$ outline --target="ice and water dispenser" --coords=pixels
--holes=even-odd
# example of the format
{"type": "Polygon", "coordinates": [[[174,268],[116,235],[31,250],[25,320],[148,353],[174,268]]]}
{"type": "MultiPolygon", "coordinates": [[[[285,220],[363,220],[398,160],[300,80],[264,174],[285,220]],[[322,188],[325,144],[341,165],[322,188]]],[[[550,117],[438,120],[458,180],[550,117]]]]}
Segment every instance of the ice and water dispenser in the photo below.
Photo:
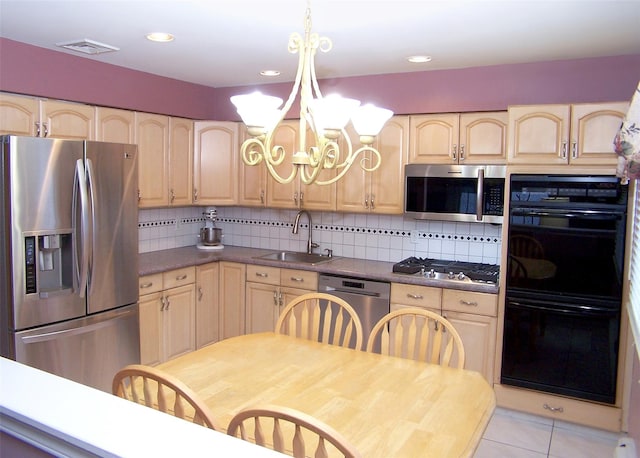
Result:
{"type": "Polygon", "coordinates": [[[73,285],[72,233],[68,233],[58,234],[30,235],[25,237],[25,294],[33,294],[38,293],[42,298],[46,298],[50,294],[65,292],[71,292],[73,285]]]}

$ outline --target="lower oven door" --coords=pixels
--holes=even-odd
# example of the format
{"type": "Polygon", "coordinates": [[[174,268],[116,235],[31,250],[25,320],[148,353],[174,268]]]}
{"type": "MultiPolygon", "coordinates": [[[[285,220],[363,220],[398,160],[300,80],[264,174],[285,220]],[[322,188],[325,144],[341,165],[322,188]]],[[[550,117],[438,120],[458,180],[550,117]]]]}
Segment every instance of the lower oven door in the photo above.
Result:
{"type": "Polygon", "coordinates": [[[613,304],[566,303],[507,297],[505,319],[501,383],[610,404],[615,404],[617,361],[618,363],[619,308],[613,304]]]}

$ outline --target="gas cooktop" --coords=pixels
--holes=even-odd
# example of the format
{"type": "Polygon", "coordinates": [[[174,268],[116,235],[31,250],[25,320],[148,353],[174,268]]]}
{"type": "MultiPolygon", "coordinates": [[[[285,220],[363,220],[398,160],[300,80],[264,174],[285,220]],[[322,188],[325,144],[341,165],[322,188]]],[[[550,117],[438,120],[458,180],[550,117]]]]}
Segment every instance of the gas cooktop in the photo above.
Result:
{"type": "Polygon", "coordinates": [[[480,283],[497,284],[499,277],[499,266],[491,264],[441,260],[426,258],[410,257],[393,265],[393,272],[406,274],[421,275],[427,278],[450,281],[462,281],[480,283]]]}

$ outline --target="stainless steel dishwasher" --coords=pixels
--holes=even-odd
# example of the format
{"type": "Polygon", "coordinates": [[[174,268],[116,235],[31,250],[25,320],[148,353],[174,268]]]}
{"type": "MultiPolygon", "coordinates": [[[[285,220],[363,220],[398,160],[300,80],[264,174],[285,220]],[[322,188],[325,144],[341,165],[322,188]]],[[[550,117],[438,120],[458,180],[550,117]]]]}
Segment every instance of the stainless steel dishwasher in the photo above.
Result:
{"type": "MultiPolygon", "coordinates": [[[[361,322],[363,329],[363,349],[365,349],[367,340],[373,327],[377,321],[390,312],[390,283],[352,277],[338,276],[326,274],[320,274],[318,282],[318,291],[336,296],[343,299],[353,307],[357,314],[361,322]]],[[[352,348],[355,344],[355,337],[352,337],[352,348]]]]}

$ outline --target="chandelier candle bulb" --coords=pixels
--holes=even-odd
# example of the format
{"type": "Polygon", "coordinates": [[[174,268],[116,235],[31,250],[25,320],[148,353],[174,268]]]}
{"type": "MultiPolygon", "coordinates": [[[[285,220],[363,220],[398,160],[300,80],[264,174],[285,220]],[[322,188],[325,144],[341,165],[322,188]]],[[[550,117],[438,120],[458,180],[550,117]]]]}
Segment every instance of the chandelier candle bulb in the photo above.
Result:
{"type": "Polygon", "coordinates": [[[298,176],[303,184],[329,185],[341,179],[356,161],[368,173],[380,168],[381,155],[372,145],[383,126],[393,113],[389,110],[378,108],[371,105],[360,106],[360,101],[333,94],[326,97],[321,95],[315,71],[315,55],[317,51],[328,52],[332,46],[331,40],[311,32],[311,8],[307,8],[304,22],[305,28],[304,36],[294,32],[290,37],[288,47],[289,53],[299,53],[299,61],[294,86],[285,104],[281,109],[282,99],[257,93],[233,96],[231,100],[247,128],[250,136],[240,147],[244,164],[255,166],[264,161],[268,171],[274,180],[282,184],[290,183],[298,176]],[[297,151],[287,153],[283,147],[273,144],[275,129],[286,116],[299,93],[300,117],[299,143],[297,151]],[[344,130],[350,119],[360,138],[361,146],[354,150],[353,143],[344,130]],[[283,162],[287,157],[294,166],[289,176],[281,177],[275,167],[283,162]],[[319,180],[320,172],[325,169],[335,169],[340,171],[325,180],[319,180]],[[343,152],[338,141],[341,134],[345,135],[346,140],[343,152]],[[307,144],[307,124],[312,133],[307,144]],[[355,160],[361,154],[361,161],[355,160]]]}

